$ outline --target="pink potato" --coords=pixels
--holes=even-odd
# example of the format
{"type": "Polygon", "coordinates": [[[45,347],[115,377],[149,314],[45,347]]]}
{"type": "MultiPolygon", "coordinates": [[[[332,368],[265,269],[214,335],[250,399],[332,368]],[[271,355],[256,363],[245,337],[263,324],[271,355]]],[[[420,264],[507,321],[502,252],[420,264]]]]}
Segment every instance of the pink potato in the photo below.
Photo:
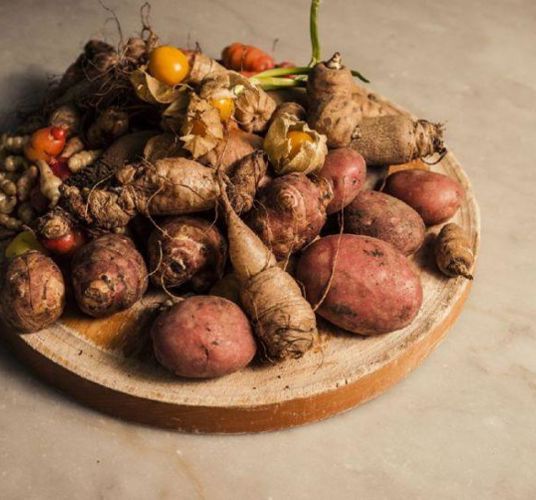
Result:
{"type": "Polygon", "coordinates": [[[222,297],[198,295],[190,297],[161,313],[153,324],[151,331],[155,356],[162,365],[177,375],[192,378],[210,378],[222,376],[239,370],[249,364],[256,352],[256,346],[249,320],[239,306],[222,297]]]}
{"type": "Polygon", "coordinates": [[[419,214],[412,208],[401,200],[382,192],[365,190],[360,192],[344,210],[344,227],[346,232],[374,237],[390,243],[405,255],[410,255],[419,249],[424,241],[425,233],[425,225],[419,214]]]}
{"type": "Polygon", "coordinates": [[[464,190],[460,183],[442,174],[421,170],[403,170],[395,173],[387,177],[384,191],[408,204],[420,214],[426,225],[434,225],[447,221],[456,213],[464,197],[464,190]]]}
{"type": "Polygon", "coordinates": [[[307,298],[312,305],[318,303],[328,284],[333,268],[334,257],[339,247],[336,264],[329,290],[317,313],[335,325],[354,333],[369,335],[391,332],[407,326],[415,317],[421,306],[423,294],[420,279],[407,258],[388,243],[372,237],[347,234],[328,236],[316,241],[306,249],[298,263],[297,278],[304,286],[307,298]]]}
{"type": "Polygon", "coordinates": [[[339,211],[351,202],[364,185],[366,177],[366,166],[364,158],[357,152],[350,148],[343,147],[329,151],[323,166],[319,173],[319,175],[328,179],[332,185],[334,197],[327,208],[327,214],[331,214],[339,211]]]}

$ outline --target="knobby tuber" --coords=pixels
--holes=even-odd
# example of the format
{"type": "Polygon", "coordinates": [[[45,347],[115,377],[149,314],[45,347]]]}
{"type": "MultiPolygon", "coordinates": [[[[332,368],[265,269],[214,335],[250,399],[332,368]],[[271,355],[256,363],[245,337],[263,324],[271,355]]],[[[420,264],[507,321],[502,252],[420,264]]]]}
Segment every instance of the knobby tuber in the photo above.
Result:
{"type": "Polygon", "coordinates": [[[326,221],[326,208],[334,196],[329,181],[322,177],[314,177],[310,178],[303,174],[294,173],[276,178],[265,187],[259,190],[258,196],[254,208],[247,214],[246,222],[249,226],[271,250],[277,259],[284,259],[305,246],[318,236],[326,221]]]}
{"type": "Polygon", "coordinates": [[[461,227],[454,223],[450,223],[443,226],[435,241],[435,256],[437,265],[441,272],[450,277],[455,277],[462,276],[467,279],[472,280],[471,270],[474,264],[474,256],[470,243],[461,227]]]}
{"type": "Polygon", "coordinates": [[[222,277],[227,255],[227,245],[219,231],[214,225],[203,219],[186,216],[169,219],[156,228],[150,236],[147,250],[151,280],[155,285],[166,289],[176,287],[191,281],[193,289],[199,292],[205,291],[213,284],[222,277]]]}
{"type": "Polygon", "coordinates": [[[61,316],[65,303],[65,287],[62,274],[56,264],[48,257],[38,251],[29,251],[8,261],[3,273],[2,286],[0,290],[0,303],[2,318],[8,325],[22,332],[34,332],[50,326],[61,316]]]}
{"type": "Polygon", "coordinates": [[[109,234],[92,241],[83,247],[75,254],[72,264],[72,283],[75,297],[78,305],[83,312],[94,317],[103,317],[130,307],[142,297],[147,288],[147,269],[143,259],[130,239],[121,235],[109,234]]]}

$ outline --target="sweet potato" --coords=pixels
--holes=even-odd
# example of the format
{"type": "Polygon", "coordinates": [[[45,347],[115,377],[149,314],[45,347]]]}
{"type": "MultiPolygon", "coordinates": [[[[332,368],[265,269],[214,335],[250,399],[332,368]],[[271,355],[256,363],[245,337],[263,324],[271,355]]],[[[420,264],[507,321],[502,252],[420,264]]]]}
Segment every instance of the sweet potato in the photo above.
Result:
{"type": "Polygon", "coordinates": [[[362,156],[356,151],[350,148],[337,148],[329,151],[319,175],[329,180],[332,185],[334,197],[327,207],[327,214],[331,214],[340,211],[351,202],[362,188],[365,182],[366,176],[366,165],[362,156]]]}
{"type": "Polygon", "coordinates": [[[78,305],[83,312],[94,317],[102,317],[130,307],[142,297],[147,288],[147,270],[143,259],[130,239],[124,236],[112,234],[107,234],[89,243],[83,247],[75,254],[72,264],[72,281],[75,297],[78,305]]]}
{"type": "Polygon", "coordinates": [[[444,222],[453,216],[459,208],[464,196],[464,191],[461,184],[445,175],[433,172],[421,170],[405,170],[388,176],[384,189],[385,192],[403,201],[412,207],[420,214],[426,225],[432,225],[444,222]]]}
{"type": "Polygon", "coordinates": [[[190,281],[195,291],[205,291],[216,281],[222,277],[227,253],[225,240],[214,225],[203,219],[186,216],[171,218],[161,224],[159,228],[155,229],[149,238],[148,253],[150,273],[153,284],[166,288],[173,288],[190,281]]]}
{"type": "Polygon", "coordinates": [[[307,248],[298,263],[297,278],[305,287],[307,299],[313,304],[317,304],[325,293],[325,297],[317,311],[319,315],[336,325],[351,332],[366,335],[385,333],[405,327],[414,319],[422,303],[422,288],[419,277],[405,256],[388,243],[371,237],[346,234],[328,236],[315,242],[307,248]]]}
{"type": "Polygon", "coordinates": [[[251,327],[246,316],[236,304],[221,297],[209,296],[194,296],[184,300],[159,315],[151,329],[151,334],[155,356],[162,365],[177,375],[192,378],[209,378],[222,376],[239,370],[249,364],[256,352],[256,346],[251,327]]]}
{"type": "Polygon", "coordinates": [[[344,210],[344,224],[345,232],[349,233],[374,237],[390,243],[401,252],[406,255],[414,253],[423,244],[425,233],[425,225],[419,214],[408,205],[394,197],[378,191],[361,191],[344,210]]]}
{"type": "Polygon", "coordinates": [[[310,178],[300,173],[293,173],[276,178],[264,188],[259,190],[255,206],[246,216],[246,222],[260,238],[272,251],[277,259],[282,259],[299,250],[315,238],[320,232],[326,221],[326,207],[332,198],[332,190],[329,182],[324,177],[316,177],[310,178]]]}
{"type": "Polygon", "coordinates": [[[0,291],[0,310],[2,320],[11,327],[22,332],[35,332],[47,327],[56,321],[62,314],[65,303],[65,287],[62,273],[51,259],[38,251],[29,251],[8,261],[3,273],[2,284],[0,291]]]}

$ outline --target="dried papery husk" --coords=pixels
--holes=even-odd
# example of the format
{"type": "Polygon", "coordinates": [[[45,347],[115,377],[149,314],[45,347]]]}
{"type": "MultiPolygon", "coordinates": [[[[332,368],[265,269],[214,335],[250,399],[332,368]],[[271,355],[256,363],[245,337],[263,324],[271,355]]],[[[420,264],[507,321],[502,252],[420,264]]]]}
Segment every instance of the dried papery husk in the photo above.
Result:
{"type": "Polygon", "coordinates": [[[230,77],[228,73],[209,74],[202,82],[198,93],[201,98],[208,101],[211,99],[219,99],[228,98],[235,99],[236,95],[230,90],[231,84],[230,77]]]}
{"type": "Polygon", "coordinates": [[[192,93],[190,99],[187,110],[186,118],[181,129],[182,134],[181,138],[185,149],[189,151],[194,159],[196,159],[206,154],[217,146],[218,142],[224,138],[224,132],[220,117],[218,110],[205,100],[192,93]]]}
{"type": "Polygon", "coordinates": [[[138,97],[144,101],[153,104],[169,104],[175,101],[186,88],[184,85],[170,86],[161,82],[150,75],[147,71],[147,66],[143,65],[136,69],[130,73],[129,78],[138,97]]]}
{"type": "Polygon", "coordinates": [[[250,82],[247,78],[233,71],[229,71],[230,85],[231,89],[236,96],[234,117],[243,129],[249,132],[263,132],[267,127],[271,117],[276,108],[276,102],[264,90],[250,82]]]}
{"type": "Polygon", "coordinates": [[[328,151],[326,143],[326,137],[312,129],[308,126],[306,122],[298,120],[296,117],[285,113],[274,120],[271,124],[264,141],[264,148],[277,175],[282,175],[293,172],[300,172],[308,175],[321,169],[328,151]],[[298,131],[307,133],[312,138],[312,142],[304,142],[301,146],[300,150],[293,156],[291,154],[291,144],[287,134],[291,131],[298,131]]]}
{"type": "Polygon", "coordinates": [[[162,112],[160,127],[165,131],[173,132],[175,135],[180,134],[181,129],[186,119],[188,107],[192,93],[189,91],[184,91],[162,112]]]}
{"type": "Polygon", "coordinates": [[[236,127],[228,126],[225,129],[224,138],[217,144],[215,148],[198,159],[201,163],[226,172],[237,161],[258,149],[262,149],[263,140],[260,136],[246,132],[236,127]]]}
{"type": "Polygon", "coordinates": [[[185,157],[188,153],[182,146],[180,139],[175,134],[169,133],[164,133],[153,137],[147,141],[143,153],[144,159],[153,164],[157,160],[172,157],[185,157]]]}
{"type": "Polygon", "coordinates": [[[225,73],[228,71],[215,60],[206,55],[201,52],[194,52],[190,59],[190,72],[186,82],[195,85],[200,84],[205,77],[219,73],[225,73]]]}
{"type": "Polygon", "coordinates": [[[306,112],[303,106],[296,102],[289,101],[287,102],[283,102],[278,105],[271,118],[271,122],[285,114],[292,116],[302,121],[306,121],[306,112]]]}

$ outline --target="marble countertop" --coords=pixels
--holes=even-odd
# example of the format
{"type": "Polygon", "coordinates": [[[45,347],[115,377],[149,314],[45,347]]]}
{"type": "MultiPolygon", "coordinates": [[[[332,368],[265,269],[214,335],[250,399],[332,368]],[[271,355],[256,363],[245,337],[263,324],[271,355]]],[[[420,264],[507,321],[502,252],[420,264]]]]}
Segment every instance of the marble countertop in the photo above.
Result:
{"type": "MultiPolygon", "coordinates": [[[[324,55],[341,48],[348,64],[364,72],[373,82],[370,87],[423,117],[448,124],[447,141],[471,177],[482,214],[482,243],[474,287],[461,316],[441,346],[410,377],[373,402],[326,421],[283,432],[235,436],[186,435],[124,423],[82,407],[35,378],[0,343],[0,496],[4,499],[271,499],[389,499],[536,498],[536,311],[536,221],[534,147],[536,132],[536,3],[528,0],[427,2],[423,0],[353,2],[332,0],[323,2],[320,24],[324,55]]],[[[61,72],[91,36],[114,37],[114,26],[97,0],[43,1],[0,2],[0,98],[2,114],[39,93],[48,75],[61,72]]],[[[181,45],[198,41],[206,52],[216,54],[232,40],[248,41],[269,49],[277,37],[276,56],[281,60],[308,61],[309,53],[307,26],[308,1],[214,0],[152,0],[154,27],[164,40],[181,45]]],[[[138,1],[106,0],[119,16],[125,35],[138,30],[138,1]]]]}

